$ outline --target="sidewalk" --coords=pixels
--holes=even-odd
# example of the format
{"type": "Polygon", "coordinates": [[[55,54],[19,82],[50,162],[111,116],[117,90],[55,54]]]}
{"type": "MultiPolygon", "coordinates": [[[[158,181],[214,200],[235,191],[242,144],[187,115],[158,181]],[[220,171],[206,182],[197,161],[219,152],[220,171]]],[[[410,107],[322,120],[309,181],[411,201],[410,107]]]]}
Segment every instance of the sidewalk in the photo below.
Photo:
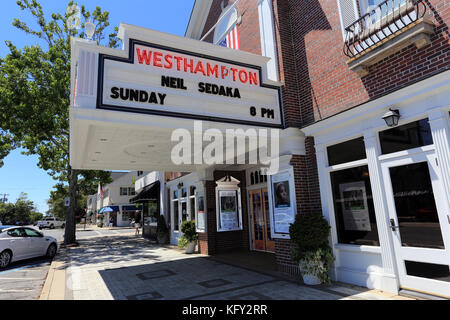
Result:
{"type": "Polygon", "coordinates": [[[281,278],[217,261],[206,256],[198,254],[187,255],[173,246],[167,245],[162,246],[154,244],[143,238],[130,235],[124,236],[97,237],[79,240],[80,246],[62,249],[53,262],[41,296],[42,300],[140,300],[144,299],[199,300],[252,300],[265,299],[288,300],[410,300],[407,298],[391,295],[375,290],[344,285],[335,283],[329,286],[310,287],[281,278]]]}

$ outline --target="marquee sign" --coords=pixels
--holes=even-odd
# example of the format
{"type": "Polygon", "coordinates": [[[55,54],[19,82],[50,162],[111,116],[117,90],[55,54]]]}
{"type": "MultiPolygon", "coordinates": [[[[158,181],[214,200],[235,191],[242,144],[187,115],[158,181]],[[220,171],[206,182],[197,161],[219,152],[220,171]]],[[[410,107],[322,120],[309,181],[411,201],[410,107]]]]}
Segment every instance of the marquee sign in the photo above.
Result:
{"type": "Polygon", "coordinates": [[[134,112],[212,121],[216,121],[268,127],[283,127],[280,93],[280,88],[261,83],[261,71],[260,67],[217,58],[131,39],[128,59],[108,55],[100,54],[97,103],[97,108],[119,111],[134,112]]]}

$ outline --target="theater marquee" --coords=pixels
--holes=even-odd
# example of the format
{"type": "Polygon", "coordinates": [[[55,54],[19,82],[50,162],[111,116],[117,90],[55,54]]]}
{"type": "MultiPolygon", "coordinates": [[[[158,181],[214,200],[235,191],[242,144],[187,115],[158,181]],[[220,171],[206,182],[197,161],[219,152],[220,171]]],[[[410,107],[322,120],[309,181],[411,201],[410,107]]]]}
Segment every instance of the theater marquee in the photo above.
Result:
{"type": "Polygon", "coordinates": [[[129,47],[129,57],[125,58],[102,54],[99,55],[99,76],[98,81],[97,108],[119,111],[134,112],[201,120],[216,121],[268,127],[283,127],[279,88],[261,83],[261,67],[235,62],[159,45],[131,39],[129,47]]]}

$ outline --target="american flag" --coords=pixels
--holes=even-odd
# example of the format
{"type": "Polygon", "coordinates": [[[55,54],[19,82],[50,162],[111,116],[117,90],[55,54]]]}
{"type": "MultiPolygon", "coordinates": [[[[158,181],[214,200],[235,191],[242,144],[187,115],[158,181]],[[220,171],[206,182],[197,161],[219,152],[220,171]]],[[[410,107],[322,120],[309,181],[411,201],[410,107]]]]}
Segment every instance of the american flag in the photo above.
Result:
{"type": "Polygon", "coordinates": [[[222,46],[238,50],[240,50],[239,41],[239,31],[237,23],[234,28],[229,32],[219,44],[221,46],[222,46]]]}

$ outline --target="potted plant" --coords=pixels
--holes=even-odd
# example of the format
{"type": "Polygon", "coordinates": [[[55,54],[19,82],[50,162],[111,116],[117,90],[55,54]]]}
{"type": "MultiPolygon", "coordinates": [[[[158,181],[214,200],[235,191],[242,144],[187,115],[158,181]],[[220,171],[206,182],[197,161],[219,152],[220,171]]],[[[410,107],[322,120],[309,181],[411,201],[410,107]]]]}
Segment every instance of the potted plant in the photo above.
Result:
{"type": "Polygon", "coordinates": [[[102,215],[98,215],[97,218],[97,226],[101,228],[102,226],[103,228],[103,222],[104,216],[102,215]]]}
{"type": "Polygon", "coordinates": [[[157,239],[158,243],[163,244],[167,242],[168,238],[168,228],[167,228],[165,219],[163,215],[159,215],[157,222],[157,231],[156,229],[157,239]]]}
{"type": "Polygon", "coordinates": [[[290,226],[289,230],[291,241],[295,246],[291,251],[292,260],[298,263],[305,284],[314,285],[324,283],[330,283],[330,281],[328,273],[334,260],[328,240],[330,233],[330,227],[328,223],[321,213],[313,213],[309,214],[297,214],[294,223],[290,226]]]}
{"type": "Polygon", "coordinates": [[[198,239],[198,235],[196,231],[195,221],[183,221],[180,228],[183,233],[178,242],[178,246],[181,248],[185,248],[185,253],[193,253],[198,239]]]}

